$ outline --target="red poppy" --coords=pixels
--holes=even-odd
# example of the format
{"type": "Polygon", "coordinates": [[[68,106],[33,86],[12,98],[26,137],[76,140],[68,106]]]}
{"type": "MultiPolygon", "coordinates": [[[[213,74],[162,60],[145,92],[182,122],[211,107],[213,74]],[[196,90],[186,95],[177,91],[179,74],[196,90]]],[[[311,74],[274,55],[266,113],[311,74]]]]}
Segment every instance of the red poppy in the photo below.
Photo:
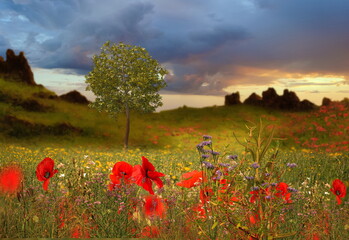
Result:
{"type": "Polygon", "coordinates": [[[203,204],[204,204],[209,201],[210,201],[212,195],[213,197],[214,193],[212,189],[213,188],[204,187],[206,188],[201,189],[200,192],[200,199],[202,203],[203,204]]]}
{"type": "Polygon", "coordinates": [[[48,189],[49,179],[55,175],[58,171],[57,169],[54,169],[54,161],[50,158],[46,158],[40,162],[37,167],[36,172],[37,179],[44,182],[43,184],[43,188],[46,192],[48,189]]]}
{"type": "Polygon", "coordinates": [[[255,224],[259,222],[260,221],[259,216],[258,214],[252,213],[249,215],[249,219],[250,223],[254,225],[255,224]]]}
{"type": "Polygon", "coordinates": [[[144,212],[146,216],[151,217],[157,216],[161,218],[164,216],[165,212],[165,206],[161,198],[158,197],[154,195],[150,195],[146,197],[145,196],[144,212]]]}
{"type": "Polygon", "coordinates": [[[90,235],[87,228],[83,228],[82,226],[78,225],[76,225],[73,229],[72,227],[71,234],[71,238],[90,238],[90,235]]]}
{"type": "Polygon", "coordinates": [[[139,235],[139,237],[144,238],[142,237],[149,238],[155,238],[159,237],[160,233],[160,231],[158,227],[154,226],[148,226],[144,227],[142,231],[139,235]]]}
{"type": "Polygon", "coordinates": [[[112,182],[113,183],[109,185],[109,190],[112,190],[114,187],[122,182],[126,183],[130,183],[133,170],[133,166],[128,163],[123,161],[120,161],[115,164],[112,170],[112,174],[110,174],[110,179],[112,182]]]}
{"type": "Polygon", "coordinates": [[[332,188],[329,190],[332,192],[336,195],[337,204],[341,204],[342,200],[340,199],[343,198],[346,196],[346,187],[342,181],[338,179],[335,179],[332,184],[332,188]]]}
{"type": "Polygon", "coordinates": [[[182,179],[184,179],[180,182],[176,183],[177,186],[181,186],[183,187],[190,188],[197,185],[202,182],[204,178],[203,173],[203,171],[199,171],[195,170],[190,172],[189,172],[182,175],[182,179]]]}
{"type": "Polygon", "coordinates": [[[12,194],[16,193],[19,189],[22,181],[23,179],[23,173],[20,167],[19,167],[15,165],[11,165],[13,166],[8,166],[1,169],[0,174],[0,192],[4,193],[5,194],[12,194]]]}
{"type": "Polygon", "coordinates": [[[291,203],[293,201],[289,198],[291,197],[291,193],[289,192],[288,191],[288,185],[286,183],[282,182],[280,182],[276,187],[277,193],[274,195],[280,197],[282,196],[285,200],[287,203],[291,203]]]}
{"type": "Polygon", "coordinates": [[[155,194],[152,188],[152,181],[154,181],[159,188],[163,188],[163,183],[161,179],[159,178],[165,176],[165,174],[158,172],[155,171],[155,167],[148,161],[148,159],[143,156],[142,157],[142,165],[136,165],[133,169],[132,177],[135,181],[136,184],[142,187],[151,194],[155,194]]]}
{"type": "Polygon", "coordinates": [[[192,207],[192,211],[196,212],[197,214],[198,215],[194,216],[194,218],[201,219],[206,219],[206,211],[209,211],[207,208],[205,212],[204,204],[200,204],[202,203],[198,204],[192,207]]]}

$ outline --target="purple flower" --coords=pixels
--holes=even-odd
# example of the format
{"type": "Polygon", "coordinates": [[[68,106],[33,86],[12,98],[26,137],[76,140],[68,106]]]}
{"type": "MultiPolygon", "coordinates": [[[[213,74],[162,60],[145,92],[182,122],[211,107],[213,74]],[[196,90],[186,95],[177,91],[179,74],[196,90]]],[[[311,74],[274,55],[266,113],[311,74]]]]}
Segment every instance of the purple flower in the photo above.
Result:
{"type": "Polygon", "coordinates": [[[212,137],[208,135],[203,135],[203,139],[206,140],[212,139],[212,137]]]}
{"type": "Polygon", "coordinates": [[[216,175],[217,176],[213,177],[213,180],[220,180],[222,175],[224,174],[219,170],[218,169],[215,173],[216,175]]]}
{"type": "Polygon", "coordinates": [[[219,163],[220,166],[225,167],[229,167],[231,165],[228,163],[219,163]]]}
{"type": "Polygon", "coordinates": [[[261,166],[256,162],[250,165],[250,166],[255,169],[259,168],[261,166]]]}
{"type": "Polygon", "coordinates": [[[211,155],[206,154],[204,154],[200,156],[204,159],[211,157],[209,156],[211,155]]]}
{"type": "Polygon", "coordinates": [[[209,162],[205,161],[202,161],[202,162],[207,169],[214,169],[215,168],[213,164],[209,162]]]}
{"type": "Polygon", "coordinates": [[[230,159],[235,160],[239,157],[236,155],[228,155],[227,158],[230,159]]]}
{"type": "Polygon", "coordinates": [[[267,177],[271,175],[270,173],[265,173],[266,178],[267,177]]]}
{"type": "Polygon", "coordinates": [[[253,180],[255,178],[252,176],[245,176],[245,179],[249,180],[253,180]]]}
{"type": "Polygon", "coordinates": [[[200,144],[202,144],[202,146],[207,146],[212,144],[212,142],[210,141],[204,141],[200,144]]]}
{"type": "Polygon", "coordinates": [[[298,190],[294,188],[290,187],[288,187],[287,190],[291,192],[298,192],[298,190]]]}
{"type": "Polygon", "coordinates": [[[295,163],[287,163],[287,165],[286,163],[287,167],[293,168],[297,167],[297,164],[295,163]]]}
{"type": "Polygon", "coordinates": [[[236,163],[235,165],[232,165],[228,167],[227,171],[229,172],[233,170],[237,167],[236,163]]]}
{"type": "Polygon", "coordinates": [[[217,155],[220,155],[220,153],[212,150],[212,151],[209,152],[214,156],[217,155]]]}
{"type": "Polygon", "coordinates": [[[260,188],[257,186],[253,186],[255,187],[252,187],[253,192],[254,191],[258,191],[260,188]]]}

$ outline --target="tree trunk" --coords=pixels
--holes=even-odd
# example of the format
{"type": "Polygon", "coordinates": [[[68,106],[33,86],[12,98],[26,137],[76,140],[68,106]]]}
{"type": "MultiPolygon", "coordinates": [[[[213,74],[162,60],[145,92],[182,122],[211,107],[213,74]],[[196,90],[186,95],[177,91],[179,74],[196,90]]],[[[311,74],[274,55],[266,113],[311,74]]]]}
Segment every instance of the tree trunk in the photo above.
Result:
{"type": "Polygon", "coordinates": [[[130,113],[128,105],[126,103],[125,115],[126,113],[126,126],[124,140],[124,149],[127,150],[128,148],[128,143],[130,128],[130,113]]]}

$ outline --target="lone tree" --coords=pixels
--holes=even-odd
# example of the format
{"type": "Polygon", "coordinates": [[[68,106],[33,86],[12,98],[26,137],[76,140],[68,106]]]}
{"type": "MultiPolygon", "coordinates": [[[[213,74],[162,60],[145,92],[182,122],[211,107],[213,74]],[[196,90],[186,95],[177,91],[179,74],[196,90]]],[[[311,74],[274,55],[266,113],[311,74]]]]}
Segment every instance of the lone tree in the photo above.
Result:
{"type": "Polygon", "coordinates": [[[124,140],[124,148],[127,149],[130,129],[130,110],[145,112],[153,112],[157,107],[162,106],[161,97],[158,91],[166,86],[164,79],[167,72],[156,60],[151,57],[145,48],[129,45],[122,43],[116,44],[108,41],[101,47],[101,54],[93,56],[93,70],[86,75],[87,90],[91,90],[96,97],[95,101],[89,105],[101,111],[104,111],[115,117],[118,113],[123,112],[126,116],[126,124],[124,140]]]}

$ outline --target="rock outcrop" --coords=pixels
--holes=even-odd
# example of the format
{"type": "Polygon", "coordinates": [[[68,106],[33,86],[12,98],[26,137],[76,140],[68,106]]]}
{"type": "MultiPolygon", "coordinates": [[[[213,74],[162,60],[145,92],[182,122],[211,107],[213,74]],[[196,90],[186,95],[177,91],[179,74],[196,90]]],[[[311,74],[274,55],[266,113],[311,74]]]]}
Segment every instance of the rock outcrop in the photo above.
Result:
{"type": "Polygon", "coordinates": [[[82,104],[86,105],[90,103],[85,96],[84,96],[79,92],[75,90],[74,90],[60,96],[59,95],[59,99],[61,99],[68,102],[82,104]]]}
{"type": "MultiPolygon", "coordinates": [[[[253,92],[244,102],[244,104],[266,107],[274,109],[286,110],[295,111],[307,111],[315,109],[317,106],[311,102],[307,100],[300,101],[298,97],[295,92],[290,91],[286,89],[284,90],[283,95],[279,96],[274,88],[268,88],[267,90],[262,92],[262,97],[253,92]]],[[[236,98],[236,93],[234,94],[225,96],[225,105],[234,105],[230,103],[235,95],[236,98]],[[231,100],[227,102],[227,98],[231,100]]]]}
{"type": "Polygon", "coordinates": [[[256,94],[257,93],[253,93],[243,102],[244,104],[255,105],[262,106],[263,102],[262,101],[262,97],[256,94]]]}
{"type": "Polygon", "coordinates": [[[23,52],[20,52],[18,56],[16,55],[12,49],[8,49],[6,53],[6,62],[1,56],[0,59],[0,76],[14,80],[24,82],[30,85],[36,85],[33,74],[26,58],[23,52]]]}
{"type": "Polygon", "coordinates": [[[240,97],[240,96],[239,92],[235,92],[237,93],[233,93],[230,95],[226,95],[225,98],[225,105],[230,105],[241,104],[240,97]]]}

